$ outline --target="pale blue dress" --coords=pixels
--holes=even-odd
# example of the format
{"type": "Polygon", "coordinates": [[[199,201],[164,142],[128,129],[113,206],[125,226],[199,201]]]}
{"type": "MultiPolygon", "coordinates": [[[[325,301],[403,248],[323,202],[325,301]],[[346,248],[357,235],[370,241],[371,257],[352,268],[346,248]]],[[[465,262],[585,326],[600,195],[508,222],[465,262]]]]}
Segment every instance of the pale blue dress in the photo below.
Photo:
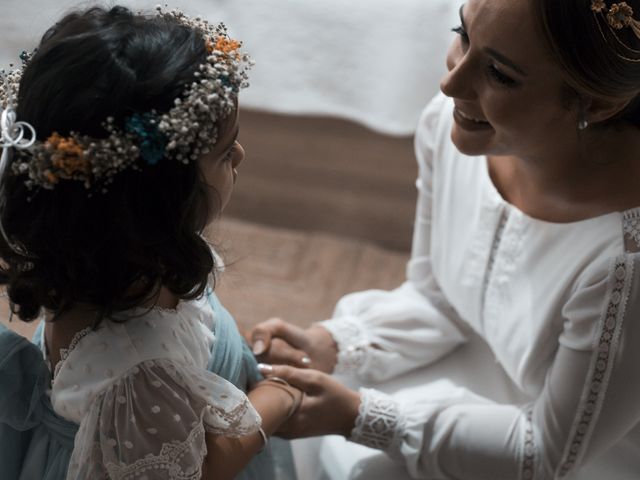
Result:
{"type": "MultiPolygon", "coordinates": [[[[140,310],[126,322],[104,321],[97,330],[86,329],[77,335],[55,369],[53,381],[43,345],[41,323],[32,343],[0,325],[0,454],[1,478],[9,480],[49,480],[97,478],[122,479],[195,479],[200,477],[200,465],[205,454],[204,435],[205,431],[239,437],[257,430],[261,420],[243,393],[260,378],[253,356],[238,331],[234,320],[211,291],[204,298],[179,304],[176,310],[140,310]]],[[[255,457],[239,478],[244,479],[295,479],[289,442],[273,438],[269,447],[255,457]]]]}

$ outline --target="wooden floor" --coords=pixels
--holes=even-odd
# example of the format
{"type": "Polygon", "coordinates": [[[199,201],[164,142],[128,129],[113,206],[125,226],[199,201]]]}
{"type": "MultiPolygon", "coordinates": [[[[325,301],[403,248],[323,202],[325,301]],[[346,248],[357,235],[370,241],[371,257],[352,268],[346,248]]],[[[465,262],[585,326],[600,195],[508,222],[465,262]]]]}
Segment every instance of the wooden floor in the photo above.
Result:
{"type": "Polygon", "coordinates": [[[330,118],[276,115],[243,110],[240,119],[241,130],[239,139],[245,148],[247,160],[239,167],[240,177],[226,214],[233,217],[266,225],[283,227],[309,232],[325,232],[347,237],[361,239],[393,250],[408,251],[410,247],[416,195],[415,182],[417,172],[412,138],[381,135],[348,121],[330,118]]]}
{"type": "Polygon", "coordinates": [[[280,316],[294,323],[303,326],[329,317],[337,300],[346,293],[372,288],[389,289],[400,285],[405,276],[405,266],[408,259],[407,253],[386,250],[372,244],[357,240],[320,233],[310,233],[270,227],[237,221],[226,221],[220,229],[220,235],[229,246],[225,251],[226,260],[230,263],[220,282],[218,292],[224,304],[234,314],[239,325],[244,328],[272,316],[280,316]]]}

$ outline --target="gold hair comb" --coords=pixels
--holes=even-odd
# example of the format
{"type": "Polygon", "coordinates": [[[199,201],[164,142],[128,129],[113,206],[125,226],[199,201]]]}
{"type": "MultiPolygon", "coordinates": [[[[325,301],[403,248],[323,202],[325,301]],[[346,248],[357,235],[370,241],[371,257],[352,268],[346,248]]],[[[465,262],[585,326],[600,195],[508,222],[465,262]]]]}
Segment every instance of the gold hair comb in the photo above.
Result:
{"type": "MultiPolygon", "coordinates": [[[[607,38],[602,28],[601,23],[605,23],[609,29],[612,35],[619,44],[627,50],[640,56],[640,50],[635,49],[624,43],[618,36],[616,31],[626,28],[631,28],[636,37],[640,39],[640,21],[632,17],[634,12],[632,7],[625,2],[613,3],[608,8],[605,0],[591,0],[591,10],[596,18],[599,30],[606,42],[607,38]],[[601,22],[598,17],[602,20],[601,22]]],[[[631,58],[616,52],[616,55],[625,60],[633,62],[640,62],[640,58],[631,58]]]]}

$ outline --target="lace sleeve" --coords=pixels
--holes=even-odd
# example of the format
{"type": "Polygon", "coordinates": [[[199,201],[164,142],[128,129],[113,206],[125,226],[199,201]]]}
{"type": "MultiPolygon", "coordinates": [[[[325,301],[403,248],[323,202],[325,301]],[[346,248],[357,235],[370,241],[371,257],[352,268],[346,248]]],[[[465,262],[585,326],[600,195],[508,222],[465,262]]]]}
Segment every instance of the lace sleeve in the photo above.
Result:
{"type": "Polygon", "coordinates": [[[249,402],[245,394],[220,377],[209,372],[176,364],[168,360],[153,360],[144,362],[134,367],[96,398],[80,426],[71,460],[67,479],[107,478],[115,480],[166,479],[195,480],[201,478],[202,463],[206,455],[205,431],[232,437],[242,436],[257,431],[261,423],[260,418],[249,402]]]}
{"type": "Polygon", "coordinates": [[[361,402],[358,415],[349,439],[354,442],[377,449],[385,450],[398,448],[401,441],[401,433],[404,428],[404,416],[396,401],[390,396],[374,389],[361,388],[359,391],[361,395],[361,402]]]}

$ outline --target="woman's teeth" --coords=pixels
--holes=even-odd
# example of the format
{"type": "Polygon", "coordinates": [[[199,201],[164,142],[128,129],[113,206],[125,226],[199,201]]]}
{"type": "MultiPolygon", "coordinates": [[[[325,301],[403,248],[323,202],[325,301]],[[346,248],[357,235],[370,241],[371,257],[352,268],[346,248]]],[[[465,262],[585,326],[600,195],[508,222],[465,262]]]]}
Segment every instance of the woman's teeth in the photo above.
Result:
{"type": "Polygon", "coordinates": [[[475,118],[469,115],[462,111],[463,110],[458,109],[458,113],[464,118],[468,120],[472,121],[476,123],[488,123],[487,121],[480,119],[475,118]]]}

